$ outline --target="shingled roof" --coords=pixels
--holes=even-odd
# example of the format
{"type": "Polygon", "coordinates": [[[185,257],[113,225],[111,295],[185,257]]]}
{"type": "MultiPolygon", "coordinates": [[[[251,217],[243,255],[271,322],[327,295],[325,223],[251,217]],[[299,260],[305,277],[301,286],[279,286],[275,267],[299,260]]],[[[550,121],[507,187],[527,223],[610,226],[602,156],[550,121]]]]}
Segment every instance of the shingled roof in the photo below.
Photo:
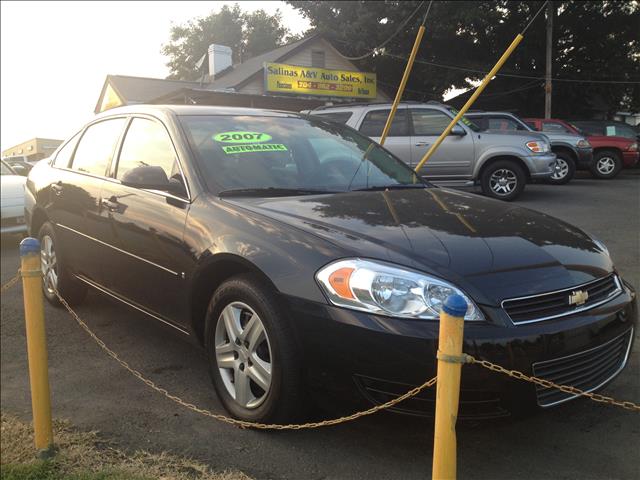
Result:
{"type": "Polygon", "coordinates": [[[301,48],[319,39],[321,35],[315,34],[295,42],[283,46],[249,59],[242,63],[235,65],[220,77],[209,84],[216,89],[222,89],[237,88],[247,82],[255,76],[261,74],[263,70],[264,63],[277,63],[292,55],[301,48]]]}

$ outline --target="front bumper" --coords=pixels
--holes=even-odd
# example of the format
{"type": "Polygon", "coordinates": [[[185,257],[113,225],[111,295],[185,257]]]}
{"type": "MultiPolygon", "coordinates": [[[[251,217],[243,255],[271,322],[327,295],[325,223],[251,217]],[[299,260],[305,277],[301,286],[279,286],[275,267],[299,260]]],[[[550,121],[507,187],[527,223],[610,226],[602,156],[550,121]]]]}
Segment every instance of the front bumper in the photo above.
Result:
{"type": "Polygon", "coordinates": [[[580,169],[588,169],[591,165],[593,161],[593,148],[576,148],[577,158],[577,167],[580,169]]]}
{"type": "Polygon", "coordinates": [[[537,180],[541,180],[550,178],[554,172],[556,159],[556,155],[553,153],[547,153],[549,154],[533,155],[527,156],[523,159],[529,170],[530,177],[537,180]]]}
{"type": "Polygon", "coordinates": [[[635,166],[638,162],[640,158],[640,152],[624,151],[623,154],[623,163],[624,167],[631,167],[635,166]]]}
{"type": "MultiPolygon", "coordinates": [[[[377,316],[288,297],[287,302],[305,358],[309,387],[313,396],[321,404],[343,414],[384,402],[402,394],[436,375],[436,358],[439,324],[433,321],[400,319],[377,316]]],[[[500,318],[499,309],[482,307],[489,322],[465,322],[463,351],[479,359],[485,359],[509,369],[514,369],[529,375],[534,374],[534,365],[598,348],[630,332],[637,324],[637,307],[633,290],[626,286],[622,293],[608,302],[587,311],[557,319],[516,326],[494,324],[492,319],[500,318]]],[[[464,365],[462,371],[459,418],[492,418],[528,412],[544,405],[532,384],[489,371],[478,365],[464,365]]],[[[433,416],[435,392],[432,388],[398,405],[393,411],[415,415],[433,416]]],[[[625,358],[615,375],[605,379],[598,388],[609,382],[625,366],[625,358]]]]}

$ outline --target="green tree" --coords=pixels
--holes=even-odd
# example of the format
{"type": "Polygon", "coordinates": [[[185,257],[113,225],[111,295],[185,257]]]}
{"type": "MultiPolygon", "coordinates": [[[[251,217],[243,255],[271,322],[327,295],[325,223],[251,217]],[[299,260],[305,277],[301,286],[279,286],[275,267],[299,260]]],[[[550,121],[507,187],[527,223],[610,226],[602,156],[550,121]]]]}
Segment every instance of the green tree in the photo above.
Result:
{"type": "Polygon", "coordinates": [[[233,62],[237,63],[282,45],[284,41],[289,39],[289,30],[283,26],[280,11],[271,16],[263,10],[245,14],[237,3],[230,7],[225,5],[217,12],[212,12],[209,16],[192,19],[184,24],[171,26],[170,41],[162,46],[161,52],[168,57],[167,65],[170,70],[169,79],[194,80],[200,77],[201,73],[196,66],[199,60],[207,51],[209,45],[215,43],[231,47],[233,54],[233,62]]]}
{"type": "MultiPolygon", "coordinates": [[[[439,99],[452,86],[459,88],[470,87],[490,69],[512,40],[525,26],[542,5],[543,1],[500,1],[433,1],[418,59],[407,86],[405,98],[421,100],[439,99]]],[[[636,34],[640,23],[640,7],[637,2],[595,1],[557,1],[553,2],[557,13],[554,23],[554,55],[553,76],[557,78],[640,81],[640,37],[636,34]]],[[[288,1],[291,5],[309,19],[313,30],[324,33],[344,55],[353,56],[364,54],[390,37],[420,3],[416,1],[386,1],[382,2],[358,1],[288,1]]],[[[502,76],[481,98],[488,109],[494,101],[510,102],[523,115],[541,115],[543,111],[545,60],[545,18],[542,12],[531,25],[523,40],[500,72],[511,76],[502,76]]],[[[624,108],[640,111],[640,85],[615,83],[606,84],[554,81],[553,112],[555,116],[573,117],[591,114],[596,107],[606,104],[611,112],[624,108]]],[[[394,94],[418,29],[429,3],[425,2],[419,11],[383,49],[383,54],[374,55],[357,62],[362,69],[376,72],[381,86],[394,94]]]]}

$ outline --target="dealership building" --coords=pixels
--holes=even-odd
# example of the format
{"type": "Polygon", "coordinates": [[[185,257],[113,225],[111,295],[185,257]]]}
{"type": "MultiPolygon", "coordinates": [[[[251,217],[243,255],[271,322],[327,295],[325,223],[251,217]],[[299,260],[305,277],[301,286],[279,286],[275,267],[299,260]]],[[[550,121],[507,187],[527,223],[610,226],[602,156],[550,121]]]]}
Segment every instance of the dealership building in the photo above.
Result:
{"type": "Polygon", "coordinates": [[[31,162],[40,160],[49,157],[63,141],[61,140],[42,138],[37,137],[24,142],[2,151],[2,158],[18,157],[31,162]]]}
{"type": "Polygon", "coordinates": [[[313,35],[249,59],[236,65],[232,65],[232,52],[230,48],[222,45],[210,45],[205,59],[209,74],[203,74],[199,81],[186,81],[116,75],[107,75],[94,111],[98,113],[118,106],[143,103],[160,104],[184,104],[234,106],[277,109],[295,111],[344,102],[363,101],[388,101],[389,97],[379,88],[375,73],[360,71],[356,65],[343,56],[321,35],[313,35]]]}

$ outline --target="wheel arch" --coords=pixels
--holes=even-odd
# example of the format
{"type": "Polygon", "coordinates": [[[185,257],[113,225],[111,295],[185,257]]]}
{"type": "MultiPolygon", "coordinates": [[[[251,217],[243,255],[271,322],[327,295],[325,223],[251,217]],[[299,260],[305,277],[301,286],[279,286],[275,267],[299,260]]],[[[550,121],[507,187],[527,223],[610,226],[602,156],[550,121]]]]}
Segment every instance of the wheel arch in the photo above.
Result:
{"type": "Polygon", "coordinates": [[[237,275],[251,273],[256,275],[262,280],[271,286],[274,290],[278,291],[275,285],[264,272],[253,263],[238,255],[231,253],[219,253],[212,256],[196,270],[191,283],[190,302],[190,319],[192,331],[200,345],[205,345],[206,311],[211,298],[216,289],[225,281],[237,275]]]}
{"type": "Polygon", "coordinates": [[[36,207],[33,211],[30,222],[29,229],[29,234],[33,236],[37,235],[43,224],[49,220],[48,216],[44,210],[40,207],[36,207]]]}
{"type": "Polygon", "coordinates": [[[480,167],[478,171],[477,179],[480,180],[484,174],[487,168],[488,168],[493,164],[497,162],[502,160],[511,161],[515,163],[521,167],[525,175],[528,183],[531,179],[529,169],[524,161],[518,157],[514,155],[497,155],[487,159],[480,167]]]}
{"type": "Polygon", "coordinates": [[[561,145],[552,145],[551,148],[552,152],[557,154],[556,155],[560,153],[564,153],[568,154],[571,159],[576,163],[578,162],[578,156],[576,152],[573,148],[569,146],[564,144],[559,144],[561,145]]]}
{"type": "Polygon", "coordinates": [[[623,158],[623,154],[622,150],[618,147],[614,146],[603,146],[601,147],[594,147],[593,151],[593,155],[607,151],[617,154],[621,161],[623,158]]]}

